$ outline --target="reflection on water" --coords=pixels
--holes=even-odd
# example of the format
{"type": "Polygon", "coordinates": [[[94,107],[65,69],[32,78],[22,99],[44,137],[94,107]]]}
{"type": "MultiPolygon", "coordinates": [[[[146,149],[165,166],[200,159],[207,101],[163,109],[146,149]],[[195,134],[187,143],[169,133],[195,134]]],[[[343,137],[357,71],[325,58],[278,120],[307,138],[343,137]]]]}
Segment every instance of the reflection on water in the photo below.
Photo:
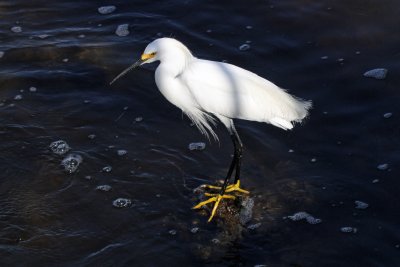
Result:
{"type": "Polygon", "coordinates": [[[189,266],[253,266],[259,264],[269,266],[398,266],[400,239],[398,211],[399,116],[398,71],[399,46],[397,1],[310,2],[306,1],[221,2],[167,1],[163,3],[114,1],[115,11],[98,1],[81,2],[61,1],[54,2],[0,1],[0,65],[0,174],[0,266],[155,266],[179,264],[189,266]],[[229,224],[220,220],[207,224],[207,214],[190,210],[198,200],[193,190],[203,183],[211,183],[223,177],[230,160],[231,142],[223,126],[216,128],[220,143],[207,142],[181,113],[164,99],[155,87],[152,65],[136,70],[112,87],[107,85],[119,71],[134,62],[148,42],[162,36],[172,36],[187,44],[196,56],[240,65],[280,85],[299,97],[313,100],[315,107],[304,124],[289,133],[264,124],[238,121],[237,127],[245,146],[242,186],[251,190],[251,198],[254,202],[251,219],[245,224],[229,224]],[[48,145],[63,139],[71,149],[64,155],[54,154],[48,145]],[[286,219],[300,212],[321,220],[317,225],[286,219]],[[374,69],[388,69],[386,77],[381,80],[365,77],[364,73],[374,69]],[[76,172],[65,171],[62,162],[70,155],[82,158],[66,166],[76,168],[76,172]],[[190,149],[194,144],[201,144],[201,149],[190,149]]]}

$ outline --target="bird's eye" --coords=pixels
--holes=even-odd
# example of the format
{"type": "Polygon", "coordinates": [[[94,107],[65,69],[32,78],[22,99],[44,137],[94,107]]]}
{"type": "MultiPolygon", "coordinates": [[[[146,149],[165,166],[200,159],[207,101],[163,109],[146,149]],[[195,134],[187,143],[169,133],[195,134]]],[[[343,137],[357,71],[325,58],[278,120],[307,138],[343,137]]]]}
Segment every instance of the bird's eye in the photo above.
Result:
{"type": "Polygon", "coordinates": [[[154,56],[156,55],[156,52],[152,52],[151,55],[154,56]]]}

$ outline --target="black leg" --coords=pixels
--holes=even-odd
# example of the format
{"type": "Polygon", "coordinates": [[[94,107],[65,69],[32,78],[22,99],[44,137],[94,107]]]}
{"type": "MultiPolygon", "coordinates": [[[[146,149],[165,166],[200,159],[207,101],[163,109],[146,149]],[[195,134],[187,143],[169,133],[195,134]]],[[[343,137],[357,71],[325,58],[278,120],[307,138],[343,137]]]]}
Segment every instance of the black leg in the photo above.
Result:
{"type": "Polygon", "coordinates": [[[234,156],[232,160],[228,171],[226,176],[222,187],[221,188],[221,193],[219,194],[223,195],[225,191],[229,181],[235,168],[237,165],[237,159],[238,161],[237,155],[236,142],[236,138],[234,134],[231,134],[231,138],[233,142],[234,148],[234,156]]]}
{"type": "Polygon", "coordinates": [[[241,140],[236,130],[234,124],[233,126],[233,122],[231,125],[235,140],[234,143],[236,158],[236,168],[234,184],[236,184],[239,179],[240,181],[240,174],[242,155],[243,149],[243,145],[241,140]]]}

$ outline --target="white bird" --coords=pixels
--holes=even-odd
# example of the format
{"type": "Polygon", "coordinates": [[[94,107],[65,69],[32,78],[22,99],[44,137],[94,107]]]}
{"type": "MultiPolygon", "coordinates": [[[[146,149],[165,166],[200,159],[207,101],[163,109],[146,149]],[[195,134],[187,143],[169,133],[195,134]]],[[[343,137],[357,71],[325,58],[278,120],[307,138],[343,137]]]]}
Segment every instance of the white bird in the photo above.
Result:
{"type": "Polygon", "coordinates": [[[110,84],[134,68],[143,64],[161,61],[155,72],[155,81],[160,91],[167,100],[182,110],[205,136],[211,136],[218,139],[212,127],[215,123],[215,117],[224,124],[230,133],[234,147],[234,156],[222,186],[203,185],[203,187],[213,190],[220,190],[215,194],[206,193],[210,198],[192,208],[197,209],[209,203],[215,202],[209,220],[213,218],[221,199],[236,199],[233,195],[226,193],[235,192],[248,194],[249,192],[240,188],[240,171],[243,145],[236,130],[232,119],[239,119],[269,123],[285,130],[293,129],[293,122],[300,122],[308,115],[308,111],[312,105],[311,101],[305,101],[291,95],[271,82],[251,72],[231,64],[195,58],[185,45],[173,38],[159,38],[148,44],[139,60],[116,77],[110,84]],[[234,170],[235,174],[233,183],[228,185],[234,170]]]}

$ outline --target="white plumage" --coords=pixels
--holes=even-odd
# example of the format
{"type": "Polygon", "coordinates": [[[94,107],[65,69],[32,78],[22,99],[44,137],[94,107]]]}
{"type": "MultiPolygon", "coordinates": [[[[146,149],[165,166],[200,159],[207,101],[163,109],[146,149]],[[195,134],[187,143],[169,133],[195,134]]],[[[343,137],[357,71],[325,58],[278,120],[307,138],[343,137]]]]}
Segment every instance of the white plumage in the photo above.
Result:
{"type": "Polygon", "coordinates": [[[229,128],[229,119],[242,119],[268,123],[286,130],[294,128],[292,122],[299,122],[306,117],[312,102],[302,100],[292,96],[285,91],[269,81],[251,72],[231,64],[199,59],[193,56],[183,44],[173,38],[160,38],[149,44],[143,54],[157,53],[148,62],[160,60],[160,64],[157,69],[155,75],[156,84],[163,95],[173,104],[181,109],[195,124],[203,134],[216,136],[209,122],[213,120],[210,115],[215,116],[229,128]]]}

